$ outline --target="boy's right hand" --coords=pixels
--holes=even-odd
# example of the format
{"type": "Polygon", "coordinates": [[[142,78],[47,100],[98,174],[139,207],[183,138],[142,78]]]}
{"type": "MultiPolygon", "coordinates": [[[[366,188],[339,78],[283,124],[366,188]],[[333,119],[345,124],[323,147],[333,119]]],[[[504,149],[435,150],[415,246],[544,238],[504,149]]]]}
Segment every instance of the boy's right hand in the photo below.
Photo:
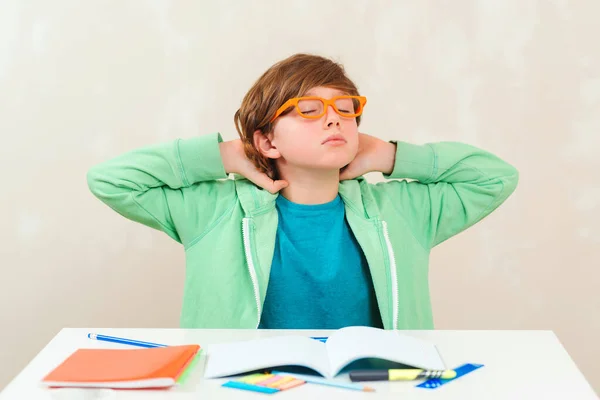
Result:
{"type": "Polygon", "coordinates": [[[288,186],[288,182],[284,180],[279,180],[275,181],[267,175],[256,168],[254,164],[246,157],[241,139],[234,139],[236,140],[227,141],[219,143],[220,151],[222,160],[226,173],[236,173],[243,176],[258,186],[268,191],[273,194],[288,186]]]}

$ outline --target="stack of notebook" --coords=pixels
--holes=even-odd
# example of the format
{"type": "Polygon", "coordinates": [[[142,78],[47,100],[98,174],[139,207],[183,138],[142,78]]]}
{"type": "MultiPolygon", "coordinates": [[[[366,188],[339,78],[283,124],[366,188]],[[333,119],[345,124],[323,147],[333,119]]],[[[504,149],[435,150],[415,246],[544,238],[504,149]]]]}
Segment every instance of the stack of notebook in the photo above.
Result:
{"type": "Polygon", "coordinates": [[[182,345],[154,348],[132,349],[78,349],[42,379],[42,384],[49,387],[87,387],[125,389],[166,388],[173,386],[179,381],[196,358],[200,349],[200,345],[182,345]]]}

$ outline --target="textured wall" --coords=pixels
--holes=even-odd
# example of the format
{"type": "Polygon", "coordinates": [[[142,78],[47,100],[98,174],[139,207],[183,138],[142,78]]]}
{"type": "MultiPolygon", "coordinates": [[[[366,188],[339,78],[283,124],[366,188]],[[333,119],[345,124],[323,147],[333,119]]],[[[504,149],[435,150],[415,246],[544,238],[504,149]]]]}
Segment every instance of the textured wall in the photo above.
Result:
{"type": "Polygon", "coordinates": [[[220,131],[226,139],[236,138],[232,117],[249,85],[272,63],[295,52],[314,52],[341,60],[369,100],[361,130],[384,138],[423,142],[439,140],[466,141],[495,152],[520,168],[520,187],[504,206],[483,222],[437,248],[432,258],[431,277],[436,325],[439,329],[553,329],[597,391],[600,387],[599,305],[600,181],[598,177],[600,140],[600,33],[597,23],[600,3],[595,0],[316,1],[177,1],[49,1],[0,0],[0,170],[2,185],[0,200],[0,295],[0,387],[7,383],[63,326],[177,327],[183,281],[183,253],[167,236],[125,220],[92,197],[86,186],[87,167],[130,149],[155,142],[220,131]]]}

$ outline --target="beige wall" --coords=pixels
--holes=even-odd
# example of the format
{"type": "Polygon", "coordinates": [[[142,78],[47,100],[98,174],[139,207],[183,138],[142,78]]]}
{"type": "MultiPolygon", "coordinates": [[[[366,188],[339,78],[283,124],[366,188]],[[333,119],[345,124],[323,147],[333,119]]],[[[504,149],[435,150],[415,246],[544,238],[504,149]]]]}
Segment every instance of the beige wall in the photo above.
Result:
{"type": "Polygon", "coordinates": [[[0,3],[0,172],[1,176],[0,387],[7,383],[62,327],[177,327],[184,267],[182,250],[165,235],[125,220],[95,199],[87,190],[85,175],[89,166],[135,147],[166,140],[221,131],[226,139],[236,138],[232,116],[247,88],[270,64],[297,51],[315,52],[341,60],[369,100],[362,128],[366,133],[419,143],[438,140],[462,140],[493,151],[520,168],[521,178],[519,189],[492,217],[434,250],[431,278],[436,325],[440,329],[553,329],[597,391],[600,387],[599,248],[600,159],[600,29],[597,24],[600,6],[597,0],[567,0],[339,1],[210,1],[46,1],[6,0],[0,3]]]}

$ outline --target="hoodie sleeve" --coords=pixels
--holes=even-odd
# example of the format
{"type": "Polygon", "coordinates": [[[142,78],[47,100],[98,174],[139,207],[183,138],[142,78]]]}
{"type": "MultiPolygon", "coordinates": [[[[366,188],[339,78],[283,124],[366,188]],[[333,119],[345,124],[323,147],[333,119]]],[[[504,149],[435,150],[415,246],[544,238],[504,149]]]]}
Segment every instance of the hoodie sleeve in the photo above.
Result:
{"type": "Polygon", "coordinates": [[[216,179],[227,178],[220,155],[219,143],[223,141],[219,133],[186,139],[179,139],[169,142],[136,149],[94,166],[87,173],[88,187],[95,196],[118,213],[129,219],[162,231],[180,243],[184,243],[184,237],[187,232],[192,236],[193,224],[207,224],[221,208],[217,205],[229,191],[218,189],[229,187],[232,193],[231,182],[216,183],[216,179]]]}
{"type": "Polygon", "coordinates": [[[376,192],[382,195],[387,195],[395,207],[412,226],[425,247],[432,248],[480,221],[501,205],[516,190],[519,174],[515,168],[491,153],[466,144],[454,142],[442,142],[418,145],[393,140],[396,145],[396,154],[394,168],[390,175],[383,175],[388,179],[403,179],[376,184],[376,192]]]}

